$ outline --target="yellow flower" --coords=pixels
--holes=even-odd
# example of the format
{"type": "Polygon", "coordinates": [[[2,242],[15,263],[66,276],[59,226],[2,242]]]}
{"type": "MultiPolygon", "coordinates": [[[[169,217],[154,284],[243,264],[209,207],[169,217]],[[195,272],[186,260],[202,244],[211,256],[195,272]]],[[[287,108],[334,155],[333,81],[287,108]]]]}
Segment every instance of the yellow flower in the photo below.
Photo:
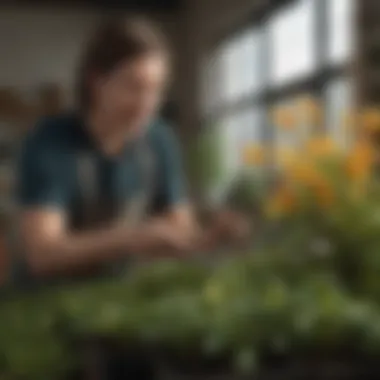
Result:
{"type": "Polygon", "coordinates": [[[288,186],[281,186],[270,199],[266,207],[266,213],[269,218],[277,218],[282,216],[288,214],[294,210],[296,206],[296,198],[294,192],[292,192],[288,186]]]}
{"type": "Polygon", "coordinates": [[[288,179],[296,185],[301,187],[310,192],[312,196],[316,199],[319,205],[323,207],[332,205],[334,198],[334,192],[332,187],[328,180],[322,171],[318,169],[314,163],[304,159],[300,158],[300,160],[289,168],[286,174],[288,179]]]}
{"type": "Polygon", "coordinates": [[[288,180],[302,184],[310,184],[315,182],[316,178],[319,178],[319,174],[316,169],[314,165],[308,160],[299,157],[298,161],[293,163],[292,165],[289,165],[285,173],[288,180]]]}
{"type": "Polygon", "coordinates": [[[264,147],[259,145],[249,145],[243,149],[243,162],[248,165],[261,165],[265,163],[266,157],[266,151],[264,147]]]}
{"type": "Polygon", "coordinates": [[[322,107],[320,105],[318,101],[314,97],[310,96],[307,96],[300,98],[297,103],[300,113],[304,115],[304,117],[308,123],[315,125],[320,125],[322,121],[323,117],[322,107]]]}
{"type": "Polygon", "coordinates": [[[297,115],[295,110],[294,107],[288,106],[281,106],[275,108],[272,116],[273,124],[277,127],[286,130],[292,130],[296,127],[297,123],[297,115]]]}
{"type": "Polygon", "coordinates": [[[365,140],[361,140],[356,143],[347,158],[346,166],[347,168],[347,173],[350,179],[359,182],[363,181],[367,181],[370,177],[372,169],[375,159],[375,152],[373,146],[369,142],[365,140]]]}
{"type": "Polygon", "coordinates": [[[334,141],[330,137],[326,136],[321,136],[309,140],[306,144],[305,149],[307,154],[314,158],[327,157],[337,153],[338,148],[334,141]]]}
{"type": "Polygon", "coordinates": [[[295,149],[289,148],[279,148],[276,155],[277,157],[277,163],[282,167],[287,167],[293,163],[297,158],[297,153],[295,149]]]}
{"type": "Polygon", "coordinates": [[[353,132],[358,124],[359,122],[359,118],[357,112],[352,111],[350,112],[344,112],[342,113],[341,122],[341,130],[344,132],[353,132]]]}
{"type": "Polygon", "coordinates": [[[334,203],[335,195],[332,186],[325,180],[320,180],[320,182],[314,184],[314,188],[313,189],[319,206],[324,207],[329,207],[334,203]]]}
{"type": "Polygon", "coordinates": [[[371,133],[374,132],[380,131],[380,110],[376,107],[370,107],[368,108],[363,110],[359,115],[359,122],[360,126],[363,130],[371,133]]]}

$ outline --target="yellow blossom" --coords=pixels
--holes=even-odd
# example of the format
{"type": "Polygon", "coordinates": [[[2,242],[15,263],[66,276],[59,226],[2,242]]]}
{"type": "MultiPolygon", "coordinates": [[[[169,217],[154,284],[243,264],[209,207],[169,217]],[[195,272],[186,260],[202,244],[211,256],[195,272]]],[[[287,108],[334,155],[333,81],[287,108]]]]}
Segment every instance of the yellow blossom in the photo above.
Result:
{"type": "Polygon", "coordinates": [[[314,165],[310,161],[303,158],[299,156],[299,160],[294,162],[293,164],[288,166],[286,172],[285,171],[286,176],[290,181],[295,182],[302,184],[310,184],[315,182],[317,177],[319,179],[319,174],[314,165]]]}
{"type": "Polygon", "coordinates": [[[322,171],[318,169],[314,163],[305,159],[301,159],[290,167],[286,173],[288,180],[292,181],[296,186],[300,186],[311,193],[311,194],[317,201],[319,205],[323,207],[332,205],[334,198],[334,192],[332,186],[322,171]]]}
{"type": "Polygon", "coordinates": [[[314,184],[313,188],[315,196],[320,207],[329,207],[333,204],[335,199],[335,195],[332,187],[327,180],[320,180],[320,182],[314,184]]]}
{"type": "Polygon", "coordinates": [[[247,165],[261,165],[265,163],[266,157],[266,151],[264,147],[260,145],[254,144],[246,146],[243,150],[243,162],[247,165]]]}
{"type": "Polygon", "coordinates": [[[375,152],[372,144],[367,141],[362,139],[356,143],[347,158],[346,167],[349,178],[357,182],[365,181],[369,179],[371,174],[373,164],[375,160],[375,152]]]}
{"type": "Polygon", "coordinates": [[[362,129],[367,132],[371,133],[380,131],[380,110],[376,107],[369,107],[360,112],[359,117],[359,122],[361,129],[362,129]]]}
{"type": "Polygon", "coordinates": [[[293,130],[297,125],[297,116],[296,111],[294,107],[288,106],[279,106],[274,109],[272,117],[273,123],[276,127],[286,130],[293,130]]]}
{"type": "Polygon", "coordinates": [[[281,186],[269,200],[266,209],[267,216],[271,218],[276,218],[288,214],[294,210],[296,206],[296,198],[294,192],[292,192],[288,186],[281,186]]]}
{"type": "Polygon", "coordinates": [[[326,136],[322,136],[311,139],[306,143],[305,148],[307,154],[314,158],[321,158],[333,155],[335,153],[337,153],[338,149],[337,145],[330,137],[326,136]]]}
{"type": "Polygon", "coordinates": [[[349,112],[343,112],[341,118],[341,130],[348,133],[353,132],[356,128],[359,122],[359,118],[357,112],[351,111],[347,111],[349,112]]]}
{"type": "Polygon", "coordinates": [[[279,148],[276,155],[277,159],[277,163],[282,167],[287,167],[292,164],[296,159],[297,161],[297,153],[294,148],[279,148]]]}

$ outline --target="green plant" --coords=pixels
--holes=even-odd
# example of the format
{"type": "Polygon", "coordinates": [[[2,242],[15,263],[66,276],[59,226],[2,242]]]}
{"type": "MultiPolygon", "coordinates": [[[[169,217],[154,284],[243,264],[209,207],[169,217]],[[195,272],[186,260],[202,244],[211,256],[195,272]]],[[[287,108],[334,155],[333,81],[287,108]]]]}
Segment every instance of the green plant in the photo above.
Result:
{"type": "Polygon", "coordinates": [[[202,193],[209,191],[213,187],[218,185],[224,173],[223,151],[222,140],[220,130],[216,127],[210,126],[201,131],[199,135],[195,138],[189,148],[187,157],[190,177],[196,187],[200,189],[202,193]]]}

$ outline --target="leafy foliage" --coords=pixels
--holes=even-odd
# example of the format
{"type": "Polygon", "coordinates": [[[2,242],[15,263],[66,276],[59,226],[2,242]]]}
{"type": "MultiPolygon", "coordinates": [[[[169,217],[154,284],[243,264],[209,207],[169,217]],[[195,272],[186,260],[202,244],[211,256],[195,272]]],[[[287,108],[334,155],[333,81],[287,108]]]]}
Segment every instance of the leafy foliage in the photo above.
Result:
{"type": "Polygon", "coordinates": [[[224,169],[222,145],[222,138],[219,130],[210,126],[207,130],[203,131],[191,144],[187,157],[189,165],[189,171],[190,177],[202,192],[207,192],[215,186],[218,185],[224,173],[224,169]]]}
{"type": "Polygon", "coordinates": [[[0,351],[3,357],[2,370],[6,373],[28,379],[46,378],[60,373],[74,362],[77,355],[69,345],[71,339],[82,336],[110,336],[141,342],[149,346],[163,345],[186,351],[190,347],[194,347],[206,357],[231,353],[230,358],[240,370],[248,370],[258,365],[261,351],[268,348],[275,352],[287,352],[299,344],[332,346],[354,341],[357,348],[378,349],[380,344],[380,314],[377,303],[372,299],[354,294],[347,289],[343,280],[331,268],[329,259],[317,259],[306,254],[282,255],[278,248],[272,250],[227,260],[212,268],[196,264],[169,261],[139,268],[128,278],[54,290],[34,296],[10,298],[2,303],[0,331],[0,351]]]}

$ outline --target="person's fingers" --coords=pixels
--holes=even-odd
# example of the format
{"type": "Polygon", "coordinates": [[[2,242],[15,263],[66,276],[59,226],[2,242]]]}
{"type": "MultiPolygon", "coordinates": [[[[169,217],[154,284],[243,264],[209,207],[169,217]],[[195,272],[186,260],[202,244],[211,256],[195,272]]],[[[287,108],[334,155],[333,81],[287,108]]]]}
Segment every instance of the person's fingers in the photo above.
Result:
{"type": "Polygon", "coordinates": [[[236,230],[239,235],[243,235],[244,236],[250,233],[251,227],[250,223],[246,220],[242,219],[236,223],[236,230]]]}
{"type": "Polygon", "coordinates": [[[226,237],[236,239],[241,239],[246,237],[250,234],[251,228],[250,224],[247,219],[239,215],[233,215],[231,214],[228,220],[224,220],[220,227],[221,231],[226,237]]]}

